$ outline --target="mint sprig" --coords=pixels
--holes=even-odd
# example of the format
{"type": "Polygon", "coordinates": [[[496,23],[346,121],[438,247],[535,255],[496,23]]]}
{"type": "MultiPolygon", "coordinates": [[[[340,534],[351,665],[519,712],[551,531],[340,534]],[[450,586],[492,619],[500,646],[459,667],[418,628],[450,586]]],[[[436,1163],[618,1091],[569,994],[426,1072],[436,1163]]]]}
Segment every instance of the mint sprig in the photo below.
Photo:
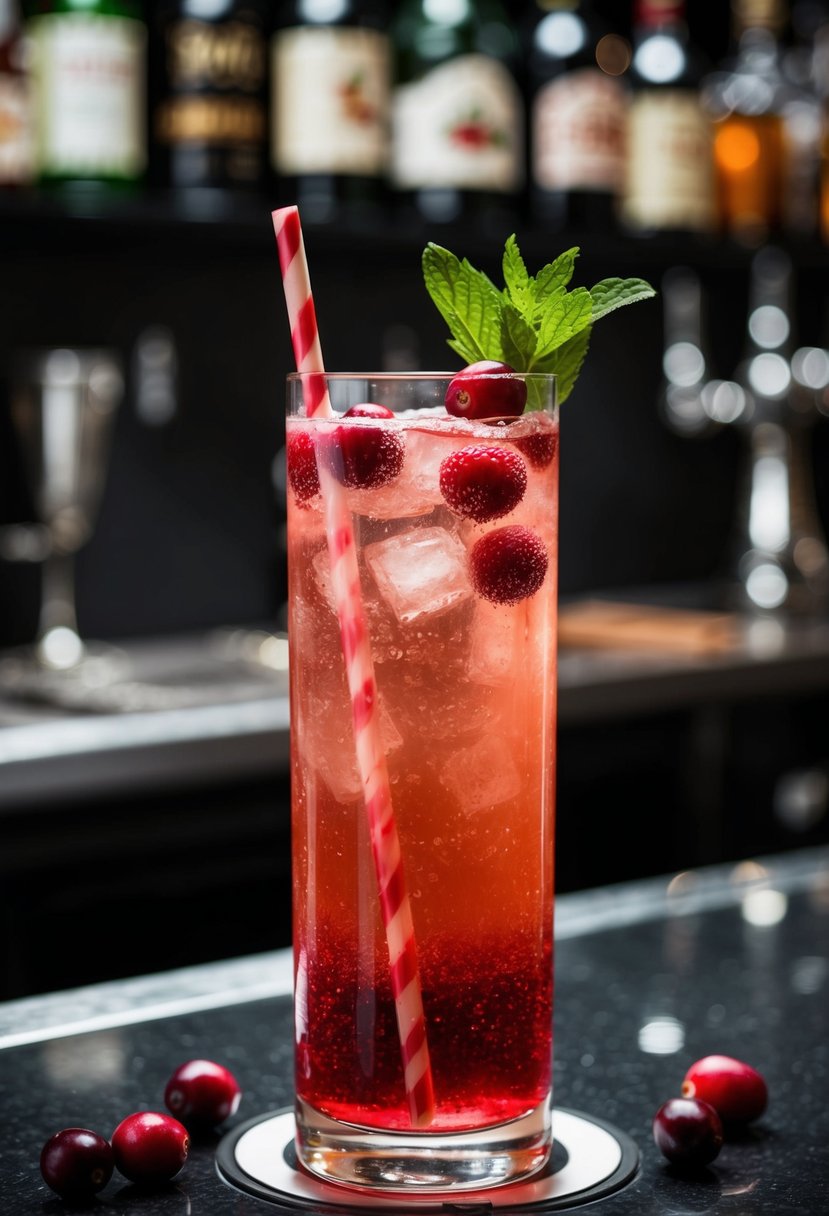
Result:
{"type": "MultiPolygon", "coordinates": [[[[506,242],[502,264],[504,288],[500,291],[487,275],[434,242],[427,245],[423,254],[423,275],[428,292],[450,329],[449,345],[467,364],[486,359],[507,363],[517,371],[557,375],[558,400],[563,403],[573,388],[587,353],[593,324],[616,308],[655,296],[653,286],[639,278],[607,278],[588,289],[581,287],[569,288],[580,248],[574,246],[543,267],[535,276],[530,276],[513,233],[506,242]]],[[[527,409],[539,408],[530,393],[527,409]]]]}

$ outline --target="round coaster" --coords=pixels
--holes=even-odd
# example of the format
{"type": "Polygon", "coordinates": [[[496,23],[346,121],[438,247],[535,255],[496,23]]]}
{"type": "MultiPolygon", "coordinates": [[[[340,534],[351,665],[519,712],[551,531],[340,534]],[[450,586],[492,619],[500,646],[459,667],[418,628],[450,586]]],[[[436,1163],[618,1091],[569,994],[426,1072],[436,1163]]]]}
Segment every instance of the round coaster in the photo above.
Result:
{"type": "Polygon", "coordinates": [[[394,1193],[372,1193],[322,1181],[299,1166],[294,1149],[294,1114],[292,1108],[269,1113],[244,1122],[222,1139],[217,1152],[218,1173],[228,1184],[277,1205],[327,1211],[349,1212],[356,1208],[437,1211],[490,1208],[559,1211],[597,1200],[622,1188],[635,1177],[639,1162],[639,1151],[631,1138],[603,1120],[557,1107],[553,1113],[554,1150],[548,1167],[530,1180],[505,1186],[442,1194],[394,1193]]]}

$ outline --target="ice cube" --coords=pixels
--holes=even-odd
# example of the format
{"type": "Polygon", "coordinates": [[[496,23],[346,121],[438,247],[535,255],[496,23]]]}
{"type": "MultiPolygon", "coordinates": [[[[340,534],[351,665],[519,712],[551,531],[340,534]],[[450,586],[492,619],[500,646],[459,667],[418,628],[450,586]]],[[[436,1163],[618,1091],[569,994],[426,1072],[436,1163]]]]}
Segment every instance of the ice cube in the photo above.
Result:
{"type": "MultiPolygon", "coordinates": [[[[341,803],[350,803],[361,796],[362,786],[357,764],[356,751],[351,720],[344,711],[344,705],[327,702],[318,706],[313,715],[300,714],[298,726],[298,745],[304,764],[322,778],[334,798],[341,803]]],[[[379,702],[379,729],[384,750],[387,757],[402,745],[403,739],[381,698],[379,702]]]]}
{"type": "Polygon", "coordinates": [[[312,561],[315,581],[320,594],[332,611],[336,612],[334,597],[329,551],[327,545],[316,553],[312,561]]]}
{"type": "Polygon", "coordinates": [[[456,799],[462,809],[470,814],[498,806],[517,797],[521,790],[521,777],[512,754],[512,743],[502,735],[484,735],[469,747],[455,752],[441,770],[441,782],[456,799]]]}
{"type": "Polygon", "coordinates": [[[507,684],[522,677],[521,656],[526,627],[526,607],[523,603],[512,607],[497,605],[482,600],[477,603],[472,624],[469,657],[469,678],[476,683],[488,685],[507,684]]]}
{"type": "Polygon", "coordinates": [[[401,624],[407,625],[444,612],[470,597],[472,592],[467,573],[465,549],[456,536],[442,528],[429,527],[413,529],[368,546],[366,550],[366,560],[381,595],[401,624]]]}
{"type": "Polygon", "coordinates": [[[355,514],[380,519],[411,518],[427,514],[443,502],[439,484],[439,468],[441,461],[451,449],[433,435],[427,435],[413,430],[406,433],[404,465],[401,472],[392,482],[374,489],[353,489],[348,492],[349,507],[355,514]]]}

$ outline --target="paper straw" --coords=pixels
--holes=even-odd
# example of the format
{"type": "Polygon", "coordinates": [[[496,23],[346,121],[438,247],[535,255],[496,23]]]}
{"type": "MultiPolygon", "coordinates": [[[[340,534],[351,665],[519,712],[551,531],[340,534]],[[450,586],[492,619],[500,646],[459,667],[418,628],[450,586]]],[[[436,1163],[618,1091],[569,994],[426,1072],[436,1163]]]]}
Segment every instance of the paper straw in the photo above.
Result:
{"type": "MultiPolygon", "coordinates": [[[[322,461],[318,461],[332,580],[350,696],[358,769],[361,777],[390,965],[391,985],[395,1003],[406,1093],[413,1126],[428,1127],[434,1116],[434,1094],[418,965],[415,935],[380,728],[376,682],[362,598],[352,522],[344,489],[322,461]]],[[[272,212],[297,371],[303,375],[306,415],[322,417],[333,416],[326,380],[298,210],[294,205],[272,212]]]]}

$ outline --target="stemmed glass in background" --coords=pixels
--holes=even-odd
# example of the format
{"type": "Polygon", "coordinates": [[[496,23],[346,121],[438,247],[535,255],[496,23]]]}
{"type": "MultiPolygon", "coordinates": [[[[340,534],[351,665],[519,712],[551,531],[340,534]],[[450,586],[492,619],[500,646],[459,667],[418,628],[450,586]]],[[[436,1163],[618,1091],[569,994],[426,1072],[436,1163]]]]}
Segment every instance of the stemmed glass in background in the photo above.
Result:
{"type": "Polygon", "coordinates": [[[0,528],[0,557],[42,563],[41,600],[36,638],[33,646],[4,659],[0,672],[0,682],[10,690],[47,696],[56,694],[69,676],[94,683],[106,680],[118,658],[115,649],[91,647],[81,639],[76,615],[74,566],[76,554],[92,535],[106,477],[113,426],[123,394],[123,379],[118,358],[111,350],[62,348],[33,352],[20,361],[12,393],[11,416],[38,521],[0,528]]]}

